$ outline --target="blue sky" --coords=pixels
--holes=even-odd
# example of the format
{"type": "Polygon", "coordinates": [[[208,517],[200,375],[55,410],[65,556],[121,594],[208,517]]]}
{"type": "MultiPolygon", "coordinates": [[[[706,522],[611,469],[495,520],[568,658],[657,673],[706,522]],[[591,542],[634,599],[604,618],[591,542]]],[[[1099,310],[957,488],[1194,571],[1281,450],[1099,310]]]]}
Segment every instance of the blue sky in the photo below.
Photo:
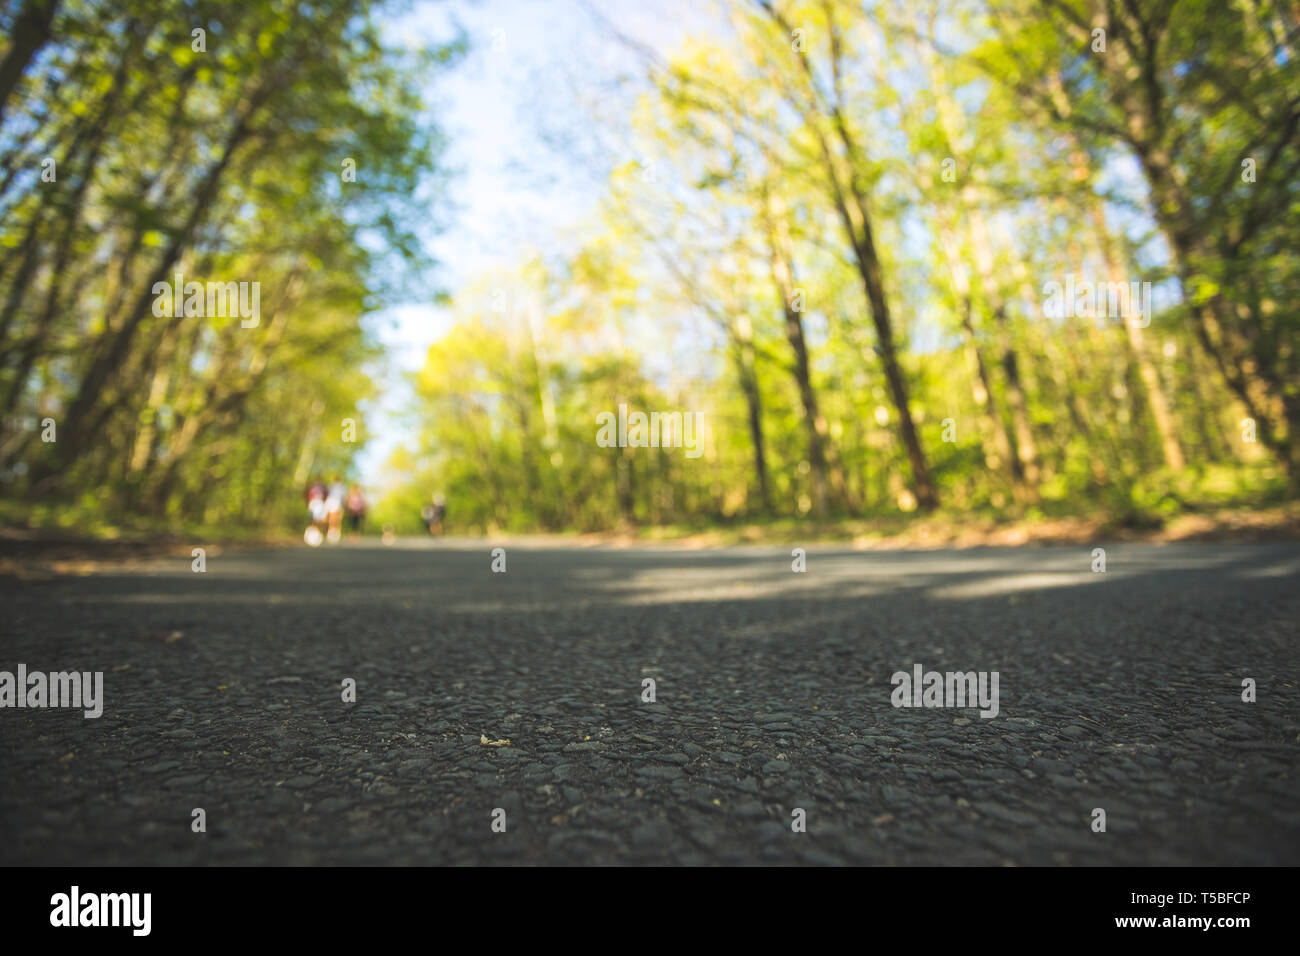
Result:
{"type": "MultiPolygon", "coordinates": [[[[387,23],[393,43],[438,43],[454,35],[456,23],[467,33],[471,49],[454,69],[432,78],[425,95],[449,141],[445,162],[452,170],[446,230],[428,250],[441,265],[436,275],[439,287],[453,294],[475,277],[517,263],[529,249],[546,248],[564,228],[585,217],[601,195],[590,170],[547,143],[546,130],[578,145],[589,122],[582,98],[598,95],[600,80],[627,64],[628,52],[605,36],[589,7],[576,0],[485,0],[449,3],[419,1],[387,23]]],[[[412,397],[403,375],[420,369],[429,346],[450,329],[450,312],[429,302],[395,303],[372,319],[389,356],[389,374],[383,399],[366,410],[371,437],[360,458],[363,482],[376,489],[387,483],[383,467],[392,450],[410,437],[399,413],[412,397]]],[[[701,4],[648,3],[631,0],[596,0],[598,13],[622,33],[666,51],[680,40],[685,25],[703,15],[701,4]]]]}

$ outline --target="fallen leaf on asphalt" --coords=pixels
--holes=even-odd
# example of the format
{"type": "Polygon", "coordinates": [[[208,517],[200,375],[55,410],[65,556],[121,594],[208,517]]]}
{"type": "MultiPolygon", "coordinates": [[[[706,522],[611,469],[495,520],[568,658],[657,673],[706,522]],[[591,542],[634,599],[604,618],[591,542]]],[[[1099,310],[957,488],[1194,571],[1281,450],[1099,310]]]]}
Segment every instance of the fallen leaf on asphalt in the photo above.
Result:
{"type": "Polygon", "coordinates": [[[480,745],[498,747],[510,745],[510,739],[489,740],[485,735],[481,735],[480,745]]]}
{"type": "Polygon", "coordinates": [[[894,820],[894,816],[888,812],[880,815],[873,819],[873,823],[878,825],[891,822],[894,820]]]}

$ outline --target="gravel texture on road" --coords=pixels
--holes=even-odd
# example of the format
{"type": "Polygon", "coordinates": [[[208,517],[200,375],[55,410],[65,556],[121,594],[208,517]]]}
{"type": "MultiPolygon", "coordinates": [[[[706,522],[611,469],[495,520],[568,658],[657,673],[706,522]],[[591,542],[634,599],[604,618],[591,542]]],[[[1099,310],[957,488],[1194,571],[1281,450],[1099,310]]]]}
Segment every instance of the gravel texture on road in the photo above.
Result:
{"type": "Polygon", "coordinates": [[[103,716],[87,720],[79,709],[0,708],[0,864],[852,864],[1115,865],[1296,864],[1300,847],[1300,545],[1108,545],[1105,573],[1094,573],[1091,547],[875,552],[811,548],[804,573],[792,572],[791,548],[572,548],[506,543],[506,573],[492,572],[491,543],[409,542],[212,554],[199,574],[188,559],[156,558],[124,570],[30,581],[0,576],[0,671],[103,671],[103,716]],[[999,673],[999,713],[987,720],[973,707],[893,707],[891,674],[924,670],[999,673]],[[1257,702],[1243,702],[1243,679],[1256,681],[1257,702]],[[207,832],[192,831],[193,809],[204,809],[207,832]],[[356,703],[344,702],[343,679],[356,680],[356,703]],[[1105,809],[1106,832],[1093,832],[1094,808],[1105,809]],[[655,702],[643,701],[644,679],[654,679],[655,702]],[[806,832],[792,832],[799,808],[806,813],[806,832]]]}

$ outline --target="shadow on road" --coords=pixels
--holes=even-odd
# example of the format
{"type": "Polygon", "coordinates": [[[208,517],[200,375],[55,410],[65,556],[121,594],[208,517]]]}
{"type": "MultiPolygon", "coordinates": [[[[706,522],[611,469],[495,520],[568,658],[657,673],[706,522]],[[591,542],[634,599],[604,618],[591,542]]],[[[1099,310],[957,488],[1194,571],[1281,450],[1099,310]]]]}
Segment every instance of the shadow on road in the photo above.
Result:
{"type": "Polygon", "coordinates": [[[492,573],[489,546],[228,552],[194,574],[187,559],[158,559],[129,572],[0,585],[7,612],[0,668],[103,670],[106,704],[97,721],[63,710],[2,709],[0,812],[7,834],[3,862],[130,863],[604,862],[737,863],[1253,864],[1294,862],[1300,839],[1295,780],[1300,721],[1296,690],[1300,546],[1285,544],[1106,546],[1106,573],[1093,573],[1091,548],[1046,548],[887,553],[813,549],[797,574],[788,549],[677,550],[509,547],[505,574],[492,573]],[[999,672],[998,716],[983,720],[977,708],[893,707],[891,674],[924,670],[999,672]],[[209,832],[190,832],[192,808],[206,809],[209,832]],[[794,808],[807,811],[807,833],[790,832],[794,808]],[[489,828],[496,807],[511,821],[505,834],[489,828]],[[341,700],[342,679],[356,680],[356,703],[341,700]],[[1257,703],[1242,702],[1244,678],[1256,681],[1257,703]],[[1092,831],[1095,808],[1106,810],[1107,832],[1092,831]]]}

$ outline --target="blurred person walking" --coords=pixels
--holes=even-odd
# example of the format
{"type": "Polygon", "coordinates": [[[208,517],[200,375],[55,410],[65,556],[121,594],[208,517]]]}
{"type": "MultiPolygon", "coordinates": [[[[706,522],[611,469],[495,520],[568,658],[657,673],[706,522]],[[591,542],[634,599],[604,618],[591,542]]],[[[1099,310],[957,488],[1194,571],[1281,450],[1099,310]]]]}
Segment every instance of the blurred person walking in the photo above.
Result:
{"type": "Polygon", "coordinates": [[[362,533],[367,506],[365,498],[359,486],[354,483],[349,490],[345,502],[346,519],[349,536],[356,536],[362,533]]]}
{"type": "Polygon", "coordinates": [[[445,532],[444,522],[446,510],[445,498],[441,493],[437,493],[432,496],[431,503],[424,506],[421,512],[422,518],[428,530],[430,535],[441,536],[445,532]]]}
{"type": "Polygon", "coordinates": [[[345,484],[337,478],[330,483],[325,503],[328,523],[327,540],[332,544],[337,542],[341,539],[344,501],[347,491],[345,484]]]}
{"type": "Polygon", "coordinates": [[[324,529],[326,525],[328,515],[326,505],[326,486],[319,480],[315,480],[309,486],[306,493],[309,523],[304,533],[304,539],[307,544],[313,547],[319,547],[324,539],[324,529]]]}

